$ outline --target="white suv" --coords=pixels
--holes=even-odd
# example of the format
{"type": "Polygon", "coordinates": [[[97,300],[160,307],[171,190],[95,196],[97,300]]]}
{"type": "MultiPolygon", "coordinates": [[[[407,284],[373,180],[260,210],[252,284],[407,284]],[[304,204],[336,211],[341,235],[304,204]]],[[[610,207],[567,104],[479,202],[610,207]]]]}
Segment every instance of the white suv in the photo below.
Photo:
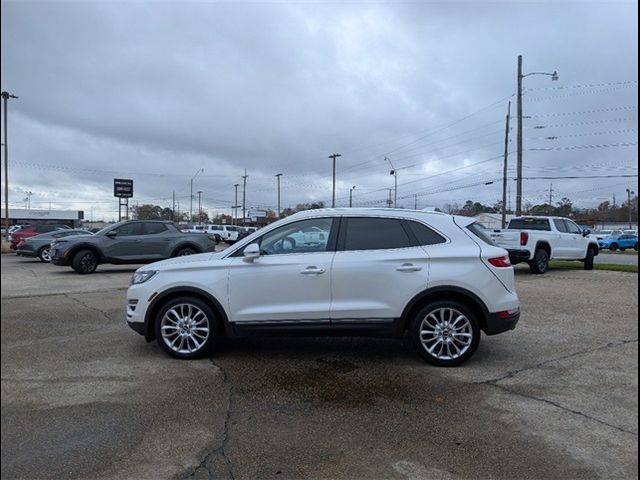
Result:
{"type": "Polygon", "coordinates": [[[215,337],[281,333],[372,335],[402,338],[407,331],[412,343],[428,363],[444,366],[458,365],[472,356],[479,344],[481,331],[491,335],[514,329],[520,315],[520,305],[514,286],[514,273],[506,251],[496,246],[473,219],[440,213],[404,210],[351,208],[304,211],[276,222],[252,234],[222,252],[171,259],[144,266],[136,271],[127,293],[127,320],[129,325],[149,341],[155,338],[167,353],[178,358],[195,358],[207,354],[215,337]],[[314,242],[295,242],[310,231],[314,232],[314,242]]]}
{"type": "Polygon", "coordinates": [[[221,241],[228,243],[230,245],[237,241],[240,227],[227,225],[222,225],[206,224],[204,225],[195,225],[188,230],[189,232],[200,233],[206,233],[212,235],[218,235],[221,241]]]}

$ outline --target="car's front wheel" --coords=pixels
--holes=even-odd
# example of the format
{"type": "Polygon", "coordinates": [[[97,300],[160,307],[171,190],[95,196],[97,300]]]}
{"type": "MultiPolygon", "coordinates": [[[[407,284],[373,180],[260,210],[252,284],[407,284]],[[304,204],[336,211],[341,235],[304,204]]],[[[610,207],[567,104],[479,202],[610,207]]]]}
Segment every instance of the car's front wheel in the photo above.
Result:
{"type": "Polygon", "coordinates": [[[594,262],[595,252],[594,248],[589,248],[587,251],[586,257],[584,261],[584,269],[587,270],[593,270],[594,268],[594,262]]]}
{"type": "Polygon", "coordinates": [[[46,263],[51,262],[50,246],[46,246],[41,248],[38,252],[38,257],[40,261],[46,263]]]}
{"type": "Polygon", "coordinates": [[[183,359],[201,358],[209,352],[214,337],[217,332],[214,312],[206,303],[196,297],[181,297],[169,301],[159,311],[154,325],[157,342],[164,351],[173,357],[183,359]]]}
{"type": "Polygon", "coordinates": [[[618,248],[618,247],[617,243],[614,243],[610,245],[609,249],[612,251],[616,251],[618,248]]]}
{"type": "Polygon", "coordinates": [[[412,320],[409,332],[414,346],[425,360],[432,365],[441,366],[457,366],[469,359],[475,352],[479,344],[481,332],[476,318],[463,304],[453,301],[438,301],[427,305],[419,310],[412,320]]]}
{"type": "Polygon", "coordinates": [[[197,254],[197,253],[193,248],[189,247],[185,247],[177,251],[175,255],[173,255],[177,257],[182,256],[187,256],[197,254]]]}
{"type": "Polygon", "coordinates": [[[89,274],[94,272],[97,268],[99,261],[97,254],[91,250],[82,250],[74,255],[72,262],[72,267],[77,273],[82,274],[89,274]]]}

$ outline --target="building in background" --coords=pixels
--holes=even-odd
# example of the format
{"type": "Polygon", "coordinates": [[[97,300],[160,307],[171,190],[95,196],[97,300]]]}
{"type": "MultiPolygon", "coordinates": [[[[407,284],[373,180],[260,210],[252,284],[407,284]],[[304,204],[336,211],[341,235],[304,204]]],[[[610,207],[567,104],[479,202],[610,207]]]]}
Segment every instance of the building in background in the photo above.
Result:
{"type": "MultiPolygon", "coordinates": [[[[75,210],[35,209],[29,209],[9,208],[9,221],[10,225],[45,223],[50,224],[63,224],[73,228],[78,228],[82,226],[84,219],[84,212],[75,210]]],[[[4,225],[5,211],[3,207],[2,212],[2,222],[4,225]]]]}

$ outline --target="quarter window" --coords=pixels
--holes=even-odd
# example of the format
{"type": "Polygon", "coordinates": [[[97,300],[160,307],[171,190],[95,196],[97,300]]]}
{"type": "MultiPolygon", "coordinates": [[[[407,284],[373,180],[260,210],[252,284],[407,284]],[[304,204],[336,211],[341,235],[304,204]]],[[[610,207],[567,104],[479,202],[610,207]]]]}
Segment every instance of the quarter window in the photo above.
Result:
{"type": "Polygon", "coordinates": [[[408,226],[416,238],[418,245],[432,245],[436,244],[445,243],[446,239],[425,225],[419,222],[413,221],[407,221],[408,226]]]}
{"type": "Polygon", "coordinates": [[[412,243],[400,220],[388,218],[345,218],[346,224],[346,228],[344,240],[344,250],[371,250],[404,248],[412,246],[412,243]]]}

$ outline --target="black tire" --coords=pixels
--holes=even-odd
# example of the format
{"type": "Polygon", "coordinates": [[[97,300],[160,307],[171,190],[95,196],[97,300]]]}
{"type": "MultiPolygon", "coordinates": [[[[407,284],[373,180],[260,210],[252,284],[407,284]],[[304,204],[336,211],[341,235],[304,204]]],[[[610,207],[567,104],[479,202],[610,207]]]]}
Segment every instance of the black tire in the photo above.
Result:
{"type": "Polygon", "coordinates": [[[45,246],[41,248],[40,248],[37,254],[37,255],[41,262],[46,263],[52,262],[51,261],[50,250],[50,246],[45,246]]]}
{"type": "Polygon", "coordinates": [[[176,252],[173,257],[187,256],[197,254],[198,252],[194,249],[190,247],[183,247],[176,251],[176,252]]]}
{"type": "Polygon", "coordinates": [[[612,251],[616,251],[618,248],[618,244],[616,243],[612,243],[609,248],[612,251]]]}
{"type": "Polygon", "coordinates": [[[548,268],[549,260],[549,256],[546,250],[542,249],[538,249],[535,253],[533,259],[529,263],[531,273],[536,274],[544,274],[548,268]]]}
{"type": "Polygon", "coordinates": [[[634,248],[635,251],[638,251],[638,244],[636,243],[633,248],[634,248]]]}
{"type": "Polygon", "coordinates": [[[89,274],[94,273],[97,268],[99,261],[98,256],[95,251],[91,250],[82,250],[74,255],[71,265],[76,272],[80,274],[89,274]]]}
{"type": "MultiPolygon", "coordinates": [[[[409,334],[411,344],[423,358],[427,362],[436,366],[449,367],[458,366],[470,358],[478,348],[481,332],[476,316],[463,304],[455,301],[446,300],[433,302],[422,307],[411,319],[409,334]],[[464,317],[463,324],[463,331],[457,333],[444,330],[440,330],[440,335],[434,333],[430,338],[428,333],[422,334],[433,326],[434,320],[441,319],[440,312],[454,311],[461,315],[450,317],[446,312],[444,318],[451,321],[452,317],[454,326],[460,317],[464,317]],[[454,352],[449,345],[456,347],[458,344],[454,338],[458,335],[470,335],[470,340],[460,355],[450,358],[444,358],[435,353],[441,345],[445,345],[449,352],[454,352]]],[[[444,353],[441,349],[439,353],[444,353]]]]}
{"type": "MultiPolygon", "coordinates": [[[[219,331],[217,319],[213,310],[208,304],[196,297],[185,296],[170,300],[164,304],[157,314],[154,319],[154,329],[157,341],[160,347],[169,355],[175,358],[182,359],[192,359],[201,358],[205,356],[210,352],[214,339],[219,331]],[[185,306],[191,306],[194,310],[198,309],[203,313],[204,317],[197,315],[193,315],[194,321],[200,322],[201,317],[205,319],[208,332],[206,337],[198,348],[195,348],[195,343],[193,343],[193,338],[199,339],[199,336],[190,336],[188,332],[187,328],[193,328],[192,332],[196,332],[195,327],[189,327],[183,326],[184,330],[169,328],[176,323],[170,319],[179,318],[167,313],[174,308],[177,311],[183,312],[182,316],[178,315],[182,321],[185,317],[184,312],[189,312],[189,309],[179,310],[185,306]],[[177,342],[182,340],[182,337],[187,344],[181,348],[177,342]],[[172,348],[171,342],[176,343],[176,349],[172,348]],[[163,336],[163,326],[168,333],[163,336]],[[190,349],[193,345],[193,351],[178,351],[190,349]],[[167,314],[167,319],[163,325],[163,320],[167,314]],[[183,337],[180,332],[184,332],[185,336],[183,337]],[[172,333],[175,329],[175,335],[172,333]]],[[[203,334],[201,328],[199,334],[203,334]]]]}
{"type": "Polygon", "coordinates": [[[587,252],[587,254],[584,261],[584,270],[593,270],[594,266],[594,263],[595,251],[593,248],[589,248],[587,252]]]}

